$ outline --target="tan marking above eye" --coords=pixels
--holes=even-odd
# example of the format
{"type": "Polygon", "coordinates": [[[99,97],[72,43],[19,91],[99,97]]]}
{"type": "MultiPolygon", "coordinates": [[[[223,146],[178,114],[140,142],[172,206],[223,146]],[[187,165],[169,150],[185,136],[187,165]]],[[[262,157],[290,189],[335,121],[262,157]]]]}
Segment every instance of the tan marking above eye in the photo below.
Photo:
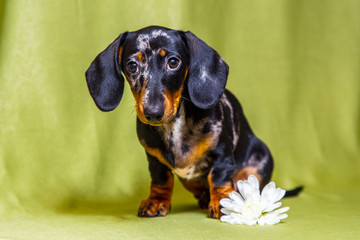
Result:
{"type": "Polygon", "coordinates": [[[138,60],[141,61],[142,61],[143,57],[143,55],[140,51],[137,55],[138,60]]]}
{"type": "Polygon", "coordinates": [[[161,49],[159,53],[161,57],[165,57],[166,53],[167,53],[166,50],[162,49],[161,49]]]}

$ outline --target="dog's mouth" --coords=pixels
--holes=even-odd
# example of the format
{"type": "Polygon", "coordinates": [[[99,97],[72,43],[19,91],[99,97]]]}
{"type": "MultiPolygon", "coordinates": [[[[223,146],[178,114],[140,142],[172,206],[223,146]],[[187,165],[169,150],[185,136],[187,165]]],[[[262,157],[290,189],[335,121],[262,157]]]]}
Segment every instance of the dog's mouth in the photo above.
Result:
{"type": "Polygon", "coordinates": [[[153,126],[161,126],[166,124],[172,121],[175,117],[177,112],[177,108],[175,107],[168,111],[165,111],[165,113],[161,120],[157,121],[155,120],[149,121],[145,116],[143,111],[138,106],[137,109],[137,116],[138,118],[142,123],[147,124],[153,126]]]}
{"type": "Polygon", "coordinates": [[[138,118],[142,123],[147,124],[153,126],[161,126],[169,123],[173,121],[173,120],[177,114],[180,103],[181,98],[182,86],[178,91],[173,94],[169,94],[165,91],[164,98],[163,107],[164,111],[163,111],[161,119],[157,119],[156,115],[152,117],[146,117],[144,109],[149,106],[144,106],[142,99],[142,97],[140,101],[136,101],[136,109],[138,118]]]}
{"type": "Polygon", "coordinates": [[[153,126],[161,126],[166,124],[172,122],[177,114],[181,99],[182,90],[183,86],[181,86],[178,90],[172,93],[168,91],[163,91],[164,95],[163,101],[162,103],[157,103],[158,105],[151,103],[152,107],[143,101],[143,97],[145,94],[143,89],[140,94],[133,93],[134,97],[135,97],[137,117],[142,123],[153,126]],[[153,108],[162,109],[164,110],[157,111],[153,108]],[[159,104],[163,104],[160,107],[159,104]]]}

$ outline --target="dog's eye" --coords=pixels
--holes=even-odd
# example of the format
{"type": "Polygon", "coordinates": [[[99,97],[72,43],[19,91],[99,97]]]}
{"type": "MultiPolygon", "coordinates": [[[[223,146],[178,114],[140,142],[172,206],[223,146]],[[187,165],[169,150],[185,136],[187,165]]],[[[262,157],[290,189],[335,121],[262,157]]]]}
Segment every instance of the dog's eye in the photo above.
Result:
{"type": "Polygon", "coordinates": [[[180,59],[179,59],[175,57],[171,57],[171,59],[170,57],[167,64],[169,69],[172,70],[176,70],[180,67],[180,63],[181,63],[180,59]]]}
{"type": "Polygon", "coordinates": [[[138,64],[136,62],[132,61],[128,63],[127,66],[127,70],[131,73],[136,73],[138,70],[138,64]]]}

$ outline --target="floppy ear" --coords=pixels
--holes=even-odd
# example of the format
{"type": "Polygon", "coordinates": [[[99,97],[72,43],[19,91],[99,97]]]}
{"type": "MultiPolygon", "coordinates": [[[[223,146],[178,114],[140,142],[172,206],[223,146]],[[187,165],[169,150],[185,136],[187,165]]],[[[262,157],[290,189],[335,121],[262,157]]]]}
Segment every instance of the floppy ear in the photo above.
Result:
{"type": "Polygon", "coordinates": [[[121,73],[119,55],[122,53],[119,53],[121,46],[125,39],[126,33],[123,33],[117,38],[103,51],[95,58],[86,72],[86,78],[88,87],[91,95],[99,109],[103,111],[111,111],[117,107],[122,97],[124,88],[124,79],[121,73]]]}
{"type": "Polygon", "coordinates": [[[190,59],[188,81],[188,90],[191,101],[198,107],[202,109],[207,109],[212,107],[217,103],[225,89],[229,69],[227,64],[217,52],[203,41],[197,37],[189,31],[185,32],[185,36],[190,55],[190,59]]]}

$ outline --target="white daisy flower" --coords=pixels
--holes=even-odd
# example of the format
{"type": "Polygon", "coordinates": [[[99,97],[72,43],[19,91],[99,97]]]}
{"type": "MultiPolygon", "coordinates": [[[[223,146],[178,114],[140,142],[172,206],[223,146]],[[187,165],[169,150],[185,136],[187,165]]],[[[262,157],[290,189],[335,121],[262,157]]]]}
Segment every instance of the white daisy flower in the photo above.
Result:
{"type": "Polygon", "coordinates": [[[219,219],[223,222],[227,222],[233,224],[240,224],[253,225],[258,224],[262,226],[266,224],[271,225],[279,223],[283,219],[287,218],[288,214],[283,214],[288,211],[290,207],[286,207],[278,209],[282,203],[278,201],[284,197],[286,191],[280,188],[276,188],[275,182],[271,182],[265,186],[260,195],[259,181],[254,175],[250,175],[247,180],[237,182],[239,193],[234,191],[229,194],[229,198],[221,199],[220,204],[224,207],[220,210],[224,215],[219,219]]]}

